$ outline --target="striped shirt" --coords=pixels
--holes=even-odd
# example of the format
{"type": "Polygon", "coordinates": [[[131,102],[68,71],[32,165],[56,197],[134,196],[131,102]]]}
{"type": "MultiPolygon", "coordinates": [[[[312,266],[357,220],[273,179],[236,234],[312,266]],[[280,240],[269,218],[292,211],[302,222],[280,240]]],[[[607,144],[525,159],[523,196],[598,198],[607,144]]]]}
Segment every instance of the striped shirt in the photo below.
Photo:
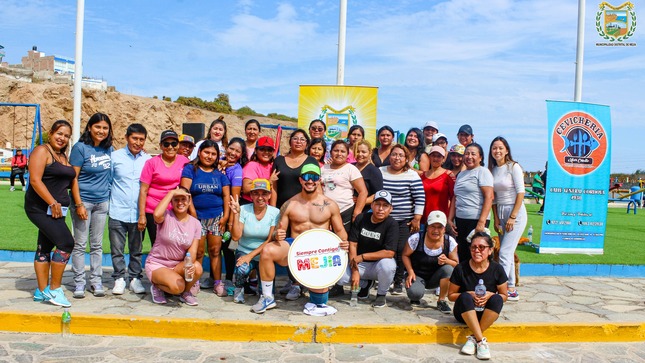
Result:
{"type": "Polygon", "coordinates": [[[415,171],[411,170],[398,174],[391,174],[388,170],[387,165],[379,168],[383,176],[383,188],[392,194],[392,204],[393,208],[390,215],[397,221],[412,219],[416,215],[422,215],[425,203],[425,195],[421,179],[415,171]]]}

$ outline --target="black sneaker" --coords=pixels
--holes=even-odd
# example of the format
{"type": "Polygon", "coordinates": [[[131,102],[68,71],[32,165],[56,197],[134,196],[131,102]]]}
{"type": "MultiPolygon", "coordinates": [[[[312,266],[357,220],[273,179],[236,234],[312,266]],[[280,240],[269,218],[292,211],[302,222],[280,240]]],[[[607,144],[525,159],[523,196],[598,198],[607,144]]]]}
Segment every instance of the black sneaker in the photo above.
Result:
{"type": "Polygon", "coordinates": [[[364,288],[361,288],[357,296],[358,296],[358,299],[366,299],[369,297],[369,293],[371,288],[374,284],[374,282],[373,280],[369,280],[367,281],[368,285],[364,288]]]}
{"type": "Polygon", "coordinates": [[[344,287],[340,285],[335,284],[330,290],[329,288],[329,297],[335,297],[344,295],[344,287]]]}
{"type": "Polygon", "coordinates": [[[385,295],[377,295],[375,299],[372,304],[372,307],[377,308],[381,308],[386,306],[386,299],[385,295]]]}
{"type": "Polygon", "coordinates": [[[392,295],[402,295],[403,293],[403,287],[402,283],[395,283],[393,286],[392,291],[392,295]]]}
{"type": "Polygon", "coordinates": [[[446,300],[440,300],[438,301],[437,302],[437,309],[442,313],[446,314],[450,314],[452,311],[448,304],[446,300]]]}

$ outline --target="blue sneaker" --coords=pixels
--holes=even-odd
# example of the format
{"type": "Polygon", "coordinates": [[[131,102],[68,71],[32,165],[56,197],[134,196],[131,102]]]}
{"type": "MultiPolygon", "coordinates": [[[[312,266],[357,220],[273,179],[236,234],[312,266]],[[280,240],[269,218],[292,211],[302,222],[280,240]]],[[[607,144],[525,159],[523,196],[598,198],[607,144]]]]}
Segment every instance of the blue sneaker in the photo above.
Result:
{"type": "Polygon", "coordinates": [[[42,291],[41,291],[37,288],[36,288],[33,295],[33,301],[37,302],[41,302],[45,301],[45,298],[42,291]]]}
{"type": "Polygon", "coordinates": [[[252,306],[251,311],[252,311],[259,314],[264,313],[266,310],[271,309],[276,307],[276,303],[274,298],[273,296],[269,297],[262,295],[259,300],[256,304],[252,306]]]}
{"type": "Polygon", "coordinates": [[[61,287],[51,290],[48,285],[43,292],[43,295],[46,300],[47,301],[54,305],[64,307],[71,307],[71,303],[67,300],[61,287]]]}

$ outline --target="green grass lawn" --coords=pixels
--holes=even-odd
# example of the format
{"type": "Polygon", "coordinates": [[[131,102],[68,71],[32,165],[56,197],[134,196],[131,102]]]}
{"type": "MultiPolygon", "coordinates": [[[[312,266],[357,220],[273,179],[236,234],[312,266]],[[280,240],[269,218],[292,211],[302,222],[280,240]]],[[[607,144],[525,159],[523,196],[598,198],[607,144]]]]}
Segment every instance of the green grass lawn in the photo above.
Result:
{"type": "MultiPolygon", "coordinates": [[[[18,190],[13,192],[9,192],[9,186],[5,185],[0,185],[0,204],[4,206],[0,210],[0,221],[2,221],[0,229],[0,250],[35,251],[38,230],[28,219],[24,211],[24,192],[18,190]]],[[[103,236],[103,253],[110,253],[110,247],[106,222],[105,230],[103,236]]],[[[146,233],[143,245],[143,252],[148,253],[150,249],[150,244],[146,233]]],[[[71,216],[68,214],[66,221],[71,229],[71,216]]],[[[89,243],[86,251],[89,252],[89,243]]],[[[126,253],[127,251],[127,242],[126,244],[126,253]]]]}
{"type": "MultiPolygon", "coordinates": [[[[608,208],[607,229],[604,251],[604,255],[564,254],[538,254],[531,246],[518,246],[517,253],[523,263],[581,264],[621,264],[632,265],[645,264],[645,249],[643,243],[643,237],[645,230],[645,210],[639,210],[637,215],[631,214],[626,214],[626,206],[619,208],[608,208]]],[[[0,221],[2,221],[0,233],[0,250],[11,250],[34,251],[36,246],[37,230],[33,224],[27,219],[23,209],[24,193],[20,191],[8,192],[8,185],[0,185],[0,199],[3,206],[0,210],[0,221]]],[[[530,204],[527,207],[530,225],[534,226],[534,243],[539,243],[542,220],[542,216],[537,215],[538,205],[530,204]]],[[[106,227],[103,240],[103,251],[109,254],[109,241],[106,227]]],[[[145,254],[149,251],[150,244],[146,236],[143,248],[145,254]]],[[[67,218],[68,225],[72,224],[69,214],[67,218]]]]}

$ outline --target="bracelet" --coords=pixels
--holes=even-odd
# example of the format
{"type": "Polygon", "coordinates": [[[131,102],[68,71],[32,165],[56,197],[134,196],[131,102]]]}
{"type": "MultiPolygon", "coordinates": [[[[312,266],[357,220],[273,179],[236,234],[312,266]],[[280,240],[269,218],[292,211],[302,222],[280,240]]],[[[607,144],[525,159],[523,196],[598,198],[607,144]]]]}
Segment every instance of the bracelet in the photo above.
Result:
{"type": "Polygon", "coordinates": [[[83,203],[82,203],[75,204],[75,207],[80,208],[80,207],[84,207],[84,204],[83,203]]]}
{"type": "Polygon", "coordinates": [[[361,256],[362,262],[365,262],[364,255],[363,254],[359,255],[361,256]]]}
{"type": "Polygon", "coordinates": [[[510,216],[509,219],[516,219],[516,217],[510,216]]]}

